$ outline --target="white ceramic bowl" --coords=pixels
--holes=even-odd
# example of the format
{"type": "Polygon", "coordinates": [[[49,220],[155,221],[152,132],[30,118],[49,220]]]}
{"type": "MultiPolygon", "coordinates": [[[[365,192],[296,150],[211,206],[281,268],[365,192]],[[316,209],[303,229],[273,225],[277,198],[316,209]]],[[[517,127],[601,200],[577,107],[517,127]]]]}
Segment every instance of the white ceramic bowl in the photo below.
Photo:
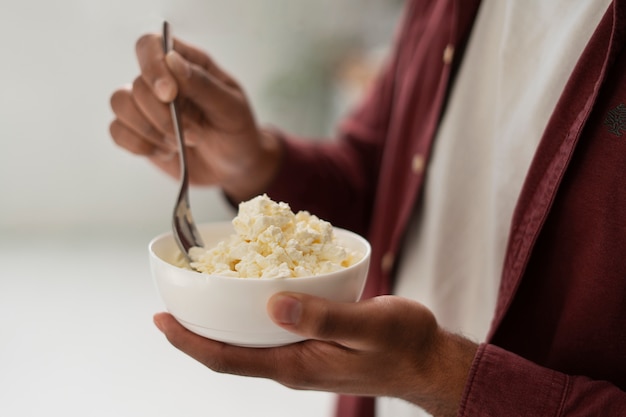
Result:
{"type": "MultiPolygon", "coordinates": [[[[366,240],[354,233],[335,227],[335,235],[342,245],[363,254],[363,258],[355,264],[343,270],[318,276],[281,279],[238,278],[209,275],[185,269],[174,265],[179,252],[171,232],[155,237],[149,244],[151,270],[159,293],[167,309],[184,327],[199,335],[231,344],[252,347],[265,347],[282,345],[304,340],[301,336],[286,331],[272,322],[266,311],[267,302],[273,294],[284,291],[301,292],[340,302],[354,302],[359,300],[363,290],[369,266],[371,248],[366,240]]],[[[230,222],[203,224],[198,226],[206,247],[211,248],[235,232],[230,222]]]]}

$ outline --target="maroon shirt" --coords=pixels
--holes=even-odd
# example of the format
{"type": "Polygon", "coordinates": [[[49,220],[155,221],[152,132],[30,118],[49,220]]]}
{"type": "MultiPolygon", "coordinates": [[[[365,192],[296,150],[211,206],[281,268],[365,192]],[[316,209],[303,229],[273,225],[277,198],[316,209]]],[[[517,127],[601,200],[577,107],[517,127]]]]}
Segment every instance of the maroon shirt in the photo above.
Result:
{"type": "MultiPolygon", "coordinates": [[[[553,416],[626,415],[626,195],[626,0],[614,0],[592,37],[569,80],[546,129],[528,173],[513,218],[498,300],[488,341],[480,346],[473,364],[459,414],[463,416],[553,416]]],[[[479,0],[410,0],[390,60],[362,105],[342,123],[338,141],[317,143],[284,136],[286,154],[280,176],[268,192],[275,199],[289,202],[294,210],[306,209],[336,224],[366,235],[373,245],[371,269],[365,297],[390,293],[407,223],[419,200],[430,151],[452,82],[479,5],[479,0]]],[[[342,396],[337,413],[343,417],[374,416],[374,399],[342,396]]]]}

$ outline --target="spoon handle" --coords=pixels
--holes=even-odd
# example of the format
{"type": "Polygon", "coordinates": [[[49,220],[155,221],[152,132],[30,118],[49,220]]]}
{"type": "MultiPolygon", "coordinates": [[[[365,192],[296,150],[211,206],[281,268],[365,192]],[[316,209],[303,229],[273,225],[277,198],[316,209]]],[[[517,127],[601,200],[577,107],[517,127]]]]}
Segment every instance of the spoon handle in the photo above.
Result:
{"type": "MultiPolygon", "coordinates": [[[[179,151],[181,180],[179,193],[174,210],[172,226],[175,239],[182,253],[188,262],[190,261],[188,252],[191,247],[203,247],[204,245],[201,237],[197,229],[191,213],[188,192],[188,177],[186,152],[182,127],[182,120],[177,105],[177,97],[170,104],[171,116],[175,134],[178,143],[179,151]]],[[[166,20],[163,25],[163,50],[166,55],[173,48],[173,44],[170,27],[166,20]]]]}

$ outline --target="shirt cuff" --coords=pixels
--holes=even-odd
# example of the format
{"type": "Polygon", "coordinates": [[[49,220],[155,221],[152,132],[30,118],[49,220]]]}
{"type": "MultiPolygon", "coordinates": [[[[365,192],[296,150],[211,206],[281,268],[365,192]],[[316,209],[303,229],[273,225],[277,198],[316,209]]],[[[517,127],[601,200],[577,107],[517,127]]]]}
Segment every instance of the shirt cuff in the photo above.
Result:
{"type": "Polygon", "coordinates": [[[510,417],[521,416],[550,416],[559,415],[568,387],[569,381],[566,375],[553,370],[542,367],[494,345],[482,344],[479,348],[473,362],[459,410],[459,417],[483,415],[506,416],[510,417]]]}

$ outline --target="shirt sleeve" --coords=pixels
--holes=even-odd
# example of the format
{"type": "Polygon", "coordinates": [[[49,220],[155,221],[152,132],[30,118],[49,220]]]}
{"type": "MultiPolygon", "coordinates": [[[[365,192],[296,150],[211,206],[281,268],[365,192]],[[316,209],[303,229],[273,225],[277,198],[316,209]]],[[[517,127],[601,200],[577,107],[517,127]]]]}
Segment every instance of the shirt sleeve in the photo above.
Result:
{"type": "Polygon", "coordinates": [[[369,222],[376,191],[381,160],[388,122],[393,83],[391,66],[387,65],[373,84],[361,103],[341,124],[336,138],[316,140],[299,137],[275,129],[273,133],[281,139],[284,152],[279,173],[267,191],[273,199],[288,202],[294,211],[307,210],[337,226],[346,228],[359,233],[365,233],[369,222]]]}
{"type": "Polygon", "coordinates": [[[547,416],[573,417],[594,416],[622,416],[626,407],[626,393],[607,381],[596,381],[586,377],[568,375],[538,365],[493,345],[483,344],[479,348],[472,367],[459,412],[459,417],[482,416],[534,416],[538,417],[547,416]]]}

